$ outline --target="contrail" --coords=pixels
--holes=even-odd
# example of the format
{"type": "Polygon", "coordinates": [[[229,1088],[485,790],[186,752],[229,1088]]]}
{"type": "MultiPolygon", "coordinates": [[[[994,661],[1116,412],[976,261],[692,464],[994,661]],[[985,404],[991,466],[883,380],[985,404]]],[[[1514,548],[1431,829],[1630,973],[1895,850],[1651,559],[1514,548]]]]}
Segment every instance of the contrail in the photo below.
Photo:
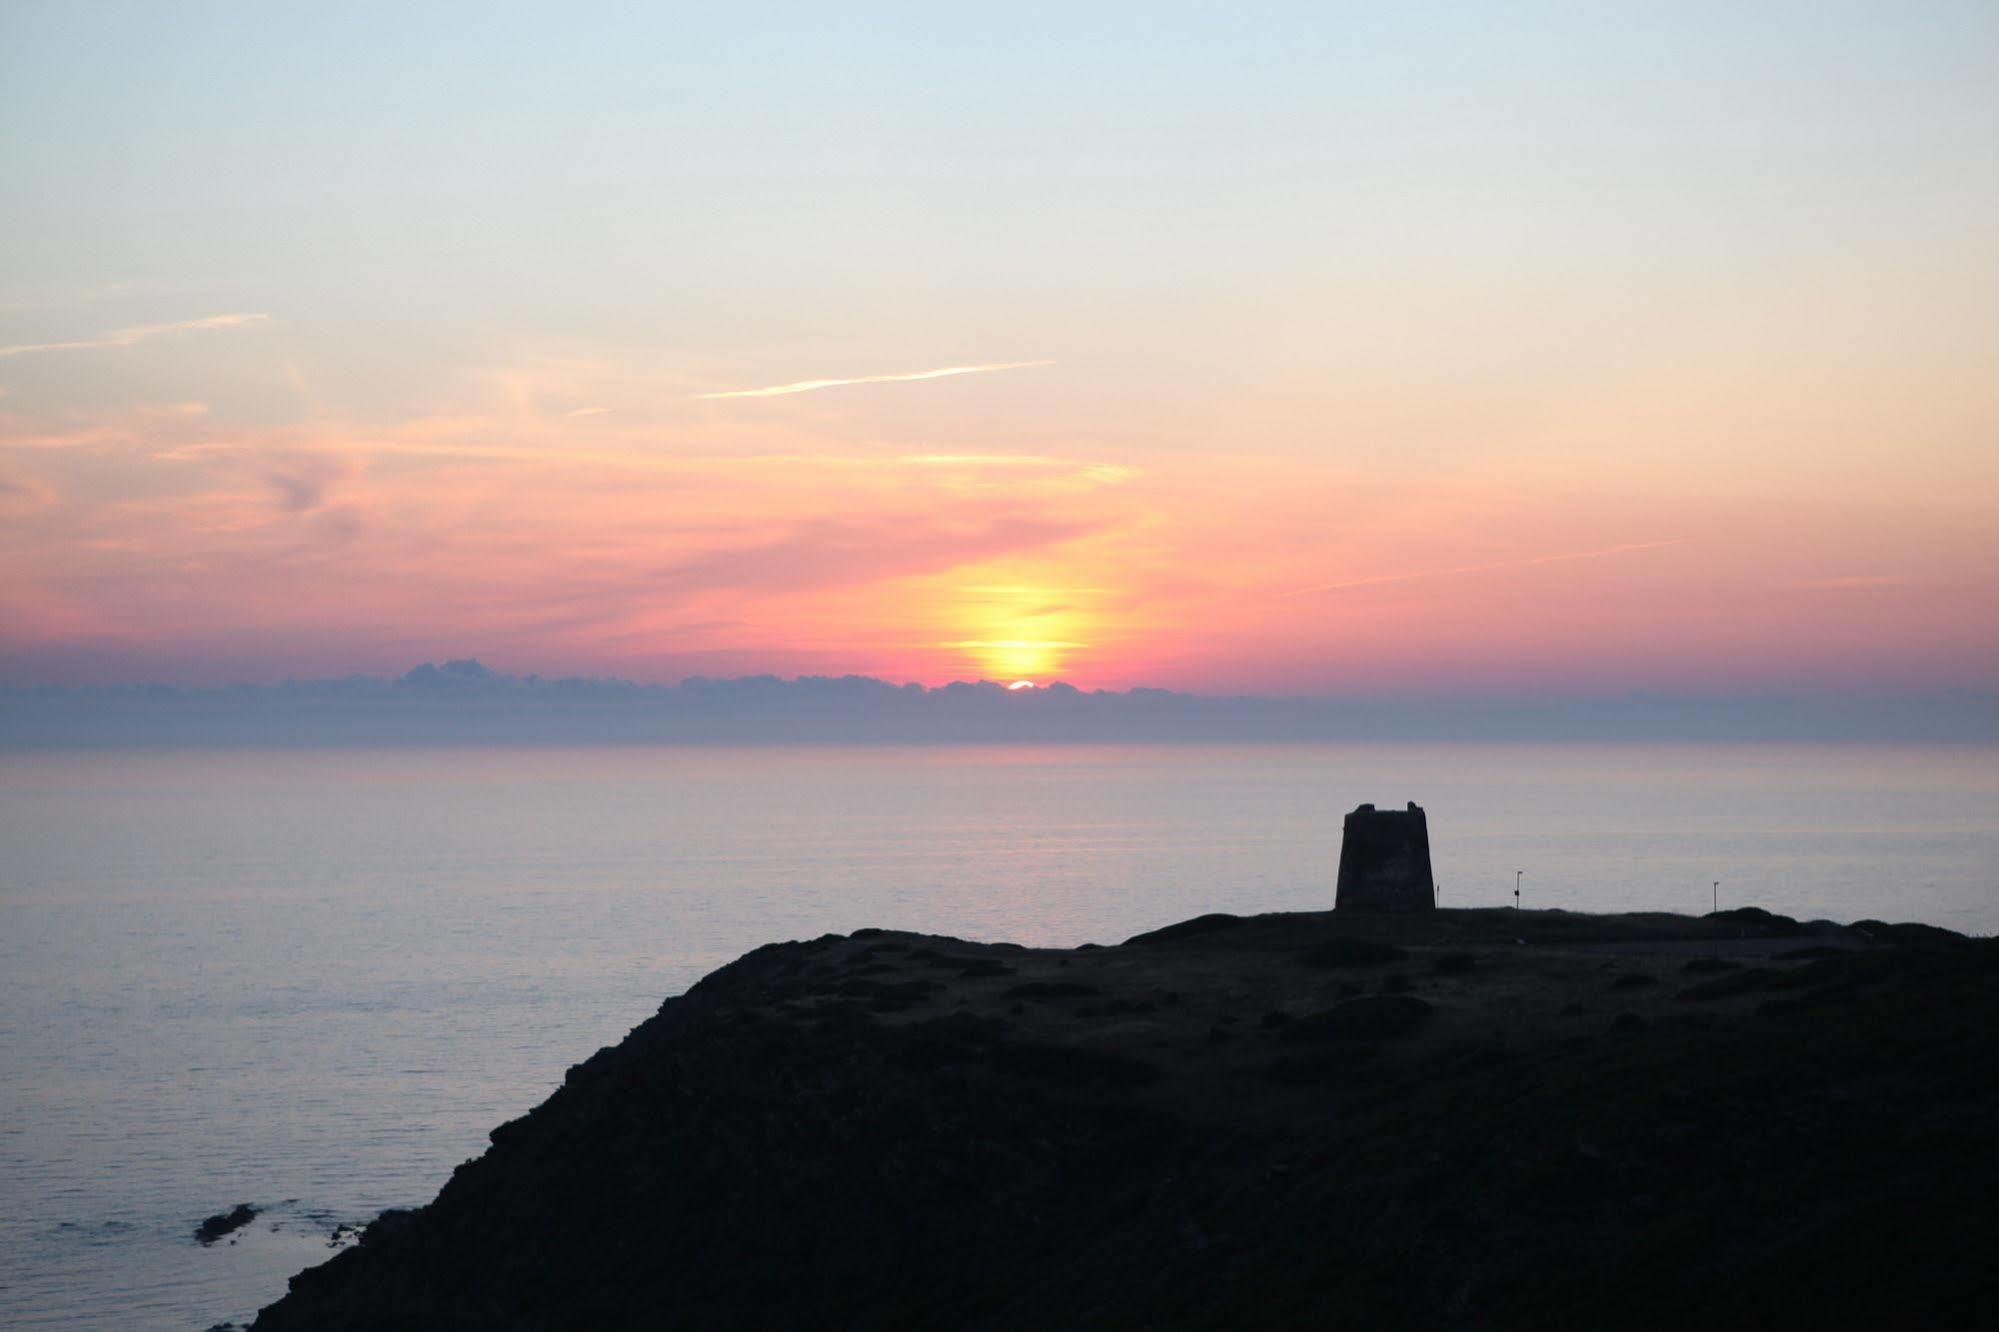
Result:
{"type": "Polygon", "coordinates": [[[179,332],[230,328],[265,320],[269,316],[259,313],[231,313],[172,323],[129,327],[105,332],[90,338],[47,343],[0,346],[0,358],[51,351],[117,348],[126,347],[157,336],[179,332]]]}
{"type": "Polygon", "coordinates": [[[1376,585],[1596,558],[1687,544],[1693,538],[1677,538],[1669,540],[1626,544],[1594,550],[1564,553],[1490,563],[1367,577],[1311,586],[1279,594],[1284,598],[1376,585]]]}
{"type": "Polygon", "coordinates": [[[841,379],[818,379],[760,388],[699,394],[693,397],[703,400],[776,397],[850,385],[918,381],[973,374],[1052,365],[1051,359],[1021,362],[952,366],[921,371],[841,379]]]}

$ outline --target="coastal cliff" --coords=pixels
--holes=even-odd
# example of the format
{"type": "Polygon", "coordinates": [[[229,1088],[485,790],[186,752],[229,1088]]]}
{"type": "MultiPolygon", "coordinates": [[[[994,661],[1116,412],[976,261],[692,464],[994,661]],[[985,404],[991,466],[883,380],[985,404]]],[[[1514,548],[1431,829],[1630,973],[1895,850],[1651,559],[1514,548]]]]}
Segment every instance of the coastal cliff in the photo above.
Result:
{"type": "Polygon", "coordinates": [[[1681,1326],[1691,1319],[1830,1326],[1992,1322],[1999,1314],[1994,1197],[1999,1181],[1999,945],[1921,926],[1800,924],[1751,909],[1702,918],[1498,911],[1202,917],[1106,948],[1036,949],[876,930],[762,947],[706,978],[626,1037],[577,1066],[543,1106],[493,1131],[490,1151],[459,1169],[430,1206],[378,1219],[359,1245],[300,1275],[254,1325],[264,1332],[359,1328],[906,1328],[1415,1327],[1681,1326]]]}

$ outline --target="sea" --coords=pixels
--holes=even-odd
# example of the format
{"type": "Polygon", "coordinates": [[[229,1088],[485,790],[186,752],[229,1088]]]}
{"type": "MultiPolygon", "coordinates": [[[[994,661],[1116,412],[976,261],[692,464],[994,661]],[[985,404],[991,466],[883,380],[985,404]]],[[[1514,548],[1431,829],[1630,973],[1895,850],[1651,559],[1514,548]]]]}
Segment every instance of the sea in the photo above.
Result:
{"type": "Polygon", "coordinates": [[[1999,931],[1999,750],[1983,747],[1627,745],[673,747],[182,750],[0,753],[0,1327],[200,1329],[248,1321],[299,1269],[328,1259],[352,1224],[427,1200],[497,1125],[535,1107],[576,1063],[622,1035],[704,974],[761,943],[880,926],[1034,945],[1106,944],[1196,914],[1330,908],[1343,814],[1358,804],[1426,807],[1442,905],[1546,908],[1689,912],[1752,904],[1801,918],[1919,920],[1981,935],[1999,931]],[[206,1247],[193,1239],[201,1219],[246,1201],[262,1211],[244,1231],[206,1247]]]}

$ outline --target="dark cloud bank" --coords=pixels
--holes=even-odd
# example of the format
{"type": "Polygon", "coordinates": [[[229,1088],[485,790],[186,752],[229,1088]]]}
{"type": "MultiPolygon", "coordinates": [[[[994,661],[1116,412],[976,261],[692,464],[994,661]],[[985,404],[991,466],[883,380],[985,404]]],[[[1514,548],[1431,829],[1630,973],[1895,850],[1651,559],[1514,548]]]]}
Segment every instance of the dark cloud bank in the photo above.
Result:
{"type": "Polygon", "coordinates": [[[391,745],[462,743],[796,743],[1729,740],[1733,741],[1999,741],[1999,693],[1748,697],[1642,695],[1590,698],[1278,699],[1205,697],[1154,689],[1085,692],[1062,684],[1017,693],[991,682],[900,686],[865,677],[692,679],[670,686],[601,679],[512,676],[468,660],[418,666],[395,680],[362,676],[209,689],[142,686],[0,690],[0,747],[391,745]]]}

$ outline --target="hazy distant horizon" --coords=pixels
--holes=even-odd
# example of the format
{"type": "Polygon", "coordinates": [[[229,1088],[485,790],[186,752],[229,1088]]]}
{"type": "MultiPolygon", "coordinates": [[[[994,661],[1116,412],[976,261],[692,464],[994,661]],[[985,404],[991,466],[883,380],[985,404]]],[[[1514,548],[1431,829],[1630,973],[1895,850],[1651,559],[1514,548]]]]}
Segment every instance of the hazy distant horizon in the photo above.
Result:
{"type": "Polygon", "coordinates": [[[860,675],[689,677],[671,683],[504,673],[469,658],[420,664],[397,676],[358,675],[204,687],[152,684],[0,687],[0,747],[685,743],[1037,743],[1365,741],[1674,741],[1938,743],[1999,741],[1999,692],[1954,691],[1859,694],[1504,694],[1297,696],[1205,695],[1145,687],[1085,690],[1062,682],[957,681],[933,687],[860,675]]]}

